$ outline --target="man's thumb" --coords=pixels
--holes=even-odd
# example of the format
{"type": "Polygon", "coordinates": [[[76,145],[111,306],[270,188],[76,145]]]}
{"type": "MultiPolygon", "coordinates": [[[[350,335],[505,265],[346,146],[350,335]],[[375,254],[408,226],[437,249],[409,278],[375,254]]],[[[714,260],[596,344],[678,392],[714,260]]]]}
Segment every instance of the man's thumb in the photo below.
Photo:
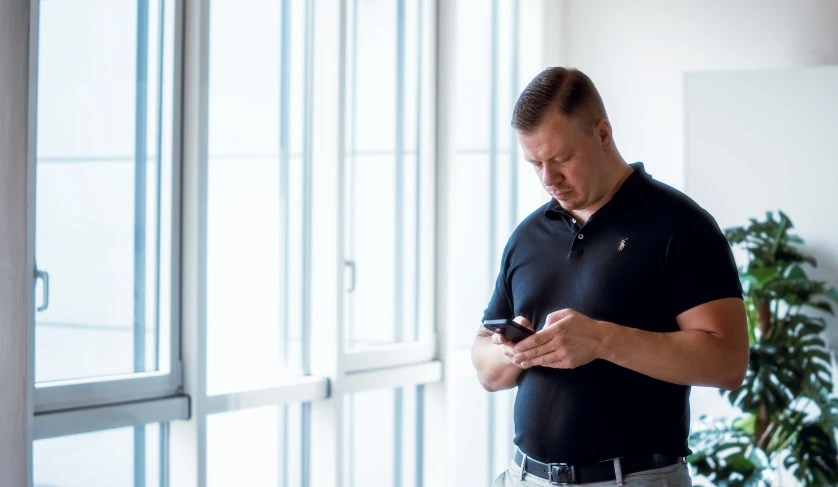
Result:
{"type": "Polygon", "coordinates": [[[528,319],[524,317],[520,316],[517,316],[513,321],[535,332],[534,328],[528,319]]]}

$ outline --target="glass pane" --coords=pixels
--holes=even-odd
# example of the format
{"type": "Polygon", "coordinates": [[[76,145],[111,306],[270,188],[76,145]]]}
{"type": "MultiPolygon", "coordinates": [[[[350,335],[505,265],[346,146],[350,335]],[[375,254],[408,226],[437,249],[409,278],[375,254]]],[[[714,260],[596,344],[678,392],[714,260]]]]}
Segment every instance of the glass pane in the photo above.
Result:
{"type": "Polygon", "coordinates": [[[243,410],[210,415],[207,419],[207,482],[209,487],[235,487],[247,485],[258,485],[288,487],[302,485],[301,467],[303,446],[301,405],[284,405],[243,410]]]}
{"type": "Polygon", "coordinates": [[[456,75],[457,105],[456,109],[457,117],[456,137],[458,149],[470,151],[489,149],[492,125],[491,108],[492,93],[490,84],[492,52],[492,1],[480,0],[458,0],[458,10],[467,11],[469,15],[457,15],[457,71],[456,75]]]}
{"type": "Polygon", "coordinates": [[[396,105],[398,90],[397,82],[399,55],[398,8],[399,0],[350,0],[347,21],[348,62],[347,75],[348,88],[346,96],[352,122],[348,128],[350,132],[347,142],[353,148],[349,151],[370,152],[393,152],[396,148],[396,105]]]}
{"type": "Polygon", "coordinates": [[[518,88],[518,53],[514,50],[518,48],[517,27],[514,23],[518,20],[517,11],[517,2],[503,1],[496,1],[495,19],[496,18],[495,30],[496,41],[493,82],[496,109],[495,130],[493,143],[498,151],[507,151],[517,146],[517,139],[511,126],[512,112],[520,92],[518,88]]]}
{"type": "Polygon", "coordinates": [[[172,184],[172,134],[174,26],[174,2],[140,0],[139,4],[98,0],[43,1],[40,6],[36,222],[36,265],[49,274],[49,308],[36,314],[36,381],[43,382],[169,369],[172,184]]]}
{"type": "Polygon", "coordinates": [[[433,46],[423,35],[426,17],[422,0],[354,0],[348,7],[347,48],[347,151],[345,161],[346,202],[344,208],[347,225],[346,253],[349,278],[346,304],[347,348],[356,348],[417,340],[419,332],[421,275],[432,272],[431,262],[421,262],[423,241],[422,214],[433,203],[426,197],[425,176],[433,162],[432,154],[419,154],[421,122],[423,118],[421,97],[433,93],[423,80],[423,50],[433,46]]]}
{"type": "Polygon", "coordinates": [[[517,75],[518,57],[518,3],[501,1],[462,0],[470,15],[458,17],[458,50],[460,54],[457,75],[457,156],[451,182],[457,189],[453,207],[474,207],[476,201],[483,201],[482,211],[454,214],[452,241],[455,247],[451,261],[456,267],[452,288],[455,295],[452,299],[459,304],[453,321],[463,325],[457,329],[457,345],[462,348],[471,347],[483,311],[490,298],[500,266],[503,249],[521,214],[528,215],[534,208],[518,209],[519,174],[525,162],[518,157],[518,142],[510,125],[512,110],[519,94],[517,75]],[[484,198],[487,192],[493,195],[491,199],[484,198]]]}
{"type": "Polygon", "coordinates": [[[38,440],[33,443],[34,487],[94,487],[139,486],[152,487],[165,485],[160,473],[165,471],[161,452],[165,450],[162,442],[168,441],[162,425],[153,424],[134,428],[122,428],[70,436],[38,440]]]}
{"type": "Polygon", "coordinates": [[[461,154],[456,159],[452,171],[452,180],[457,181],[468,181],[468,184],[459,185],[452,198],[451,205],[456,208],[473,208],[473,211],[451,213],[452,222],[450,239],[452,256],[448,260],[456,267],[456,271],[451,273],[450,299],[459,305],[452,307],[452,322],[457,324],[457,346],[471,348],[484,311],[490,299],[500,265],[500,259],[495,259],[490,252],[489,232],[491,215],[489,209],[483,207],[482,203],[485,199],[485,188],[491,187],[488,154],[479,155],[461,154]]]}
{"type": "Polygon", "coordinates": [[[266,387],[302,373],[302,322],[305,283],[303,261],[306,186],[303,147],[304,106],[297,101],[305,98],[304,67],[306,13],[304,1],[213,0],[210,19],[209,146],[207,319],[208,325],[208,388],[212,393],[266,387]]]}
{"type": "Polygon", "coordinates": [[[345,396],[345,409],[344,480],[343,487],[381,486],[386,485],[401,487],[417,487],[417,473],[421,467],[421,452],[418,448],[418,428],[420,417],[422,395],[419,387],[366,391],[345,396]]]}
{"type": "Polygon", "coordinates": [[[452,402],[454,406],[452,414],[455,433],[452,435],[457,443],[454,449],[463,453],[459,460],[464,465],[469,465],[469,469],[456,469],[455,478],[451,480],[452,485],[477,486],[489,486],[500,472],[495,469],[491,462],[492,452],[490,445],[491,436],[490,427],[490,394],[485,391],[474,378],[473,373],[469,375],[453,378],[457,385],[451,389],[453,393],[452,402]]]}

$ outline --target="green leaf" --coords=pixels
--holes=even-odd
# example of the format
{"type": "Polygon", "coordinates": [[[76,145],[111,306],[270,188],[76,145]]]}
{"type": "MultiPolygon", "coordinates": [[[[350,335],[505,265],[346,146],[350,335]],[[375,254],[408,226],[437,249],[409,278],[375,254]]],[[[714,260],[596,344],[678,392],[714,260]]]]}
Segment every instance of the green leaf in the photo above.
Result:
{"type": "Polygon", "coordinates": [[[807,279],[808,277],[804,270],[803,270],[801,266],[797,265],[791,265],[786,273],[785,277],[789,279],[807,279]]]}
{"type": "Polygon", "coordinates": [[[784,462],[785,466],[806,486],[813,486],[834,485],[838,480],[838,451],[835,444],[834,433],[825,431],[820,424],[812,423],[804,426],[800,429],[791,446],[791,453],[784,462]]]}
{"type": "Polygon", "coordinates": [[[742,431],[749,434],[749,435],[753,435],[755,431],[756,421],[756,415],[750,414],[738,419],[733,422],[733,427],[738,430],[742,431]]]}
{"type": "Polygon", "coordinates": [[[754,448],[753,439],[749,433],[736,429],[727,419],[711,421],[704,419],[701,426],[690,437],[690,445],[695,453],[686,459],[696,470],[699,474],[705,476],[717,486],[744,486],[756,485],[760,481],[762,472],[769,466],[768,459],[758,448],[754,448]]]}
{"type": "Polygon", "coordinates": [[[824,293],[823,294],[828,297],[833,301],[837,303],[838,303],[838,288],[834,287],[832,287],[824,293]]]}
{"type": "Polygon", "coordinates": [[[777,272],[777,267],[758,267],[749,270],[748,274],[752,276],[758,283],[763,284],[772,279],[776,276],[777,272]]]}
{"type": "Polygon", "coordinates": [[[818,309],[825,312],[830,314],[834,314],[832,306],[830,302],[824,301],[816,301],[818,302],[807,303],[806,305],[813,308],[818,309]]]}

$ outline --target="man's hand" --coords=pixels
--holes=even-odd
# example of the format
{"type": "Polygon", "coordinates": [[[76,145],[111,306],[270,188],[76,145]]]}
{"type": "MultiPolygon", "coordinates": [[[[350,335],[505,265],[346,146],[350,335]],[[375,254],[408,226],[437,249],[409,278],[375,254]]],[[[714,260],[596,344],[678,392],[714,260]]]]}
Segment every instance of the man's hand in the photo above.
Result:
{"type": "Polygon", "coordinates": [[[535,366],[542,366],[554,368],[570,369],[584,365],[598,358],[600,353],[600,346],[604,337],[604,328],[601,323],[571,309],[563,309],[549,314],[543,329],[515,345],[511,362],[525,369],[535,366]]]}
{"type": "MultiPolygon", "coordinates": [[[[506,339],[500,334],[491,331],[480,325],[472,349],[472,362],[476,370],[479,382],[486,390],[492,392],[512,388],[516,386],[523,369],[512,362],[512,358],[515,353],[514,344],[506,339]]],[[[517,317],[514,321],[523,326],[533,329],[529,321],[522,317],[517,317]]]]}
{"type": "MultiPolygon", "coordinates": [[[[521,366],[513,362],[513,358],[516,354],[515,345],[517,344],[506,339],[502,333],[491,332],[492,334],[492,342],[497,345],[501,346],[504,354],[509,364],[515,365],[520,367],[521,366]]],[[[533,331],[535,331],[528,319],[520,316],[518,316],[513,321],[533,331]]]]}

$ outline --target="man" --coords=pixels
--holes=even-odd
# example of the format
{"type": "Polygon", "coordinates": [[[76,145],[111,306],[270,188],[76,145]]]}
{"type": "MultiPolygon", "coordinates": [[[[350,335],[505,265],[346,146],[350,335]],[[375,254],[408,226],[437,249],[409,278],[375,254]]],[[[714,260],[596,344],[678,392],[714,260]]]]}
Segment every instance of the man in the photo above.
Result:
{"type": "Polygon", "coordinates": [[[505,249],[494,293],[483,319],[511,318],[537,333],[515,344],[481,326],[471,352],[480,383],[490,392],[518,386],[514,412],[516,456],[509,470],[494,482],[497,486],[603,483],[599,485],[692,485],[683,458],[691,453],[688,447],[690,385],[736,389],[741,385],[747,367],[749,348],[742,291],[730,248],[714,219],[687,196],[647,176],[641,163],[628,165],[618,152],[601,98],[591,80],[578,70],[555,67],[541,72],[524,90],[515,106],[512,123],[526,158],[553,199],[526,218],[512,234],[505,249]]]}

